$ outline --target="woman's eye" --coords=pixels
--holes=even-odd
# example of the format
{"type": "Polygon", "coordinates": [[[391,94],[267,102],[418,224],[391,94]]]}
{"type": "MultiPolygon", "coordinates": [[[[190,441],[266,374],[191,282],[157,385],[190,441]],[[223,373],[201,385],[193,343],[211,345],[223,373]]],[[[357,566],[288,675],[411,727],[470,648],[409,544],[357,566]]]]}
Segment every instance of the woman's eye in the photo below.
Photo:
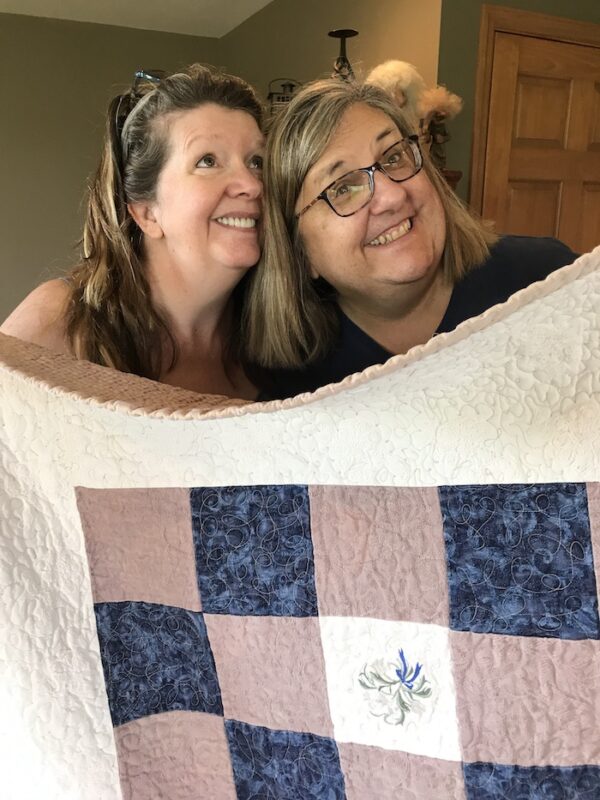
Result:
{"type": "Polygon", "coordinates": [[[263,165],[264,161],[263,157],[259,155],[256,155],[251,158],[249,166],[252,169],[260,171],[263,169],[263,165]]]}
{"type": "Polygon", "coordinates": [[[407,160],[407,156],[405,150],[401,147],[390,152],[385,156],[383,166],[396,167],[400,166],[405,164],[407,160]]]}
{"type": "Polygon", "coordinates": [[[348,193],[352,190],[352,186],[347,183],[335,184],[331,189],[331,194],[333,199],[338,198],[348,193]]]}
{"type": "Polygon", "coordinates": [[[196,167],[207,168],[216,166],[216,158],[211,154],[206,154],[196,162],[196,167]]]}

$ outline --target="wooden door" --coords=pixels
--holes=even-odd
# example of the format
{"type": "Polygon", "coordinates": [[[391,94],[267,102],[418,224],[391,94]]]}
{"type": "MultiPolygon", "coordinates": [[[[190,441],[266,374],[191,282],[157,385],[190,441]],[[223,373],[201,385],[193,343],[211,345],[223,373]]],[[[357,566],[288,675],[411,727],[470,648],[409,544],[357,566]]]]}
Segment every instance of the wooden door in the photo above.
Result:
{"type": "MultiPolygon", "coordinates": [[[[495,220],[498,232],[558,237],[580,253],[600,244],[600,26],[590,25],[592,41],[585,44],[559,40],[561,19],[544,17],[554,22],[546,35],[533,35],[532,19],[543,15],[516,15],[518,24],[526,16],[526,33],[507,30],[508,9],[506,14],[490,35],[488,98],[486,111],[485,138],[480,136],[481,155],[479,167],[480,202],[472,203],[487,218],[495,220]]],[[[477,191],[476,155],[474,151],[474,186],[477,191]]],[[[568,29],[572,21],[562,20],[568,29]]],[[[479,89],[485,91],[480,81],[479,89]]]]}

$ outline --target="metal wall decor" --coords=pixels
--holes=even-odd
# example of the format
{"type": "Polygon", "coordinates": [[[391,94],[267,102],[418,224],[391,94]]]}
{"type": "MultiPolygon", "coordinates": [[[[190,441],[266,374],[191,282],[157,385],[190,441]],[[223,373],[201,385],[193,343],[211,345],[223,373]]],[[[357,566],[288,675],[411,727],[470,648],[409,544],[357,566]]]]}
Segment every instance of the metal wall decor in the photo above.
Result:
{"type": "Polygon", "coordinates": [[[346,48],[346,39],[354,37],[358,35],[358,31],[351,29],[337,29],[329,32],[329,36],[340,40],[340,52],[334,63],[334,70],[331,77],[336,77],[347,81],[354,80],[354,73],[350,62],[347,57],[346,48]]]}

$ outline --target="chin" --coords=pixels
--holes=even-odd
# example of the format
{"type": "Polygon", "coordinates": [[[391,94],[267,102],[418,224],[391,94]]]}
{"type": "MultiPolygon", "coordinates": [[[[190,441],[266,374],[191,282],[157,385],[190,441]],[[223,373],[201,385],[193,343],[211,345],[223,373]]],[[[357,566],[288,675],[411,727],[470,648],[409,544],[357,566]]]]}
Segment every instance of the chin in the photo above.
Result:
{"type": "Polygon", "coordinates": [[[253,248],[246,252],[229,253],[221,261],[224,267],[235,270],[247,270],[256,265],[260,258],[260,250],[257,248],[253,248]]]}
{"type": "Polygon", "coordinates": [[[248,269],[254,267],[260,259],[260,251],[257,251],[248,256],[246,259],[240,258],[237,262],[239,268],[248,269]]]}
{"type": "Polygon", "coordinates": [[[431,262],[419,261],[415,260],[403,265],[397,263],[389,265],[387,269],[382,269],[380,264],[379,269],[375,270],[375,274],[378,273],[383,281],[395,284],[408,284],[417,282],[432,274],[431,262]]]}

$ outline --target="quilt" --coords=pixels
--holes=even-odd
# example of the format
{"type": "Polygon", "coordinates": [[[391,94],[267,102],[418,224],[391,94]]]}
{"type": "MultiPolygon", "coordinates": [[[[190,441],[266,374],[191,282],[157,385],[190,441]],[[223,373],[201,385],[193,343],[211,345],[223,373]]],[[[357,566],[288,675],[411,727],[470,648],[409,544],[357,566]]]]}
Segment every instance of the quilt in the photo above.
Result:
{"type": "Polygon", "coordinates": [[[251,404],[193,394],[61,356],[0,335],[0,796],[8,800],[348,800],[594,800],[600,793],[600,248],[455,330],[337,385],[281,402],[251,404]]]}

